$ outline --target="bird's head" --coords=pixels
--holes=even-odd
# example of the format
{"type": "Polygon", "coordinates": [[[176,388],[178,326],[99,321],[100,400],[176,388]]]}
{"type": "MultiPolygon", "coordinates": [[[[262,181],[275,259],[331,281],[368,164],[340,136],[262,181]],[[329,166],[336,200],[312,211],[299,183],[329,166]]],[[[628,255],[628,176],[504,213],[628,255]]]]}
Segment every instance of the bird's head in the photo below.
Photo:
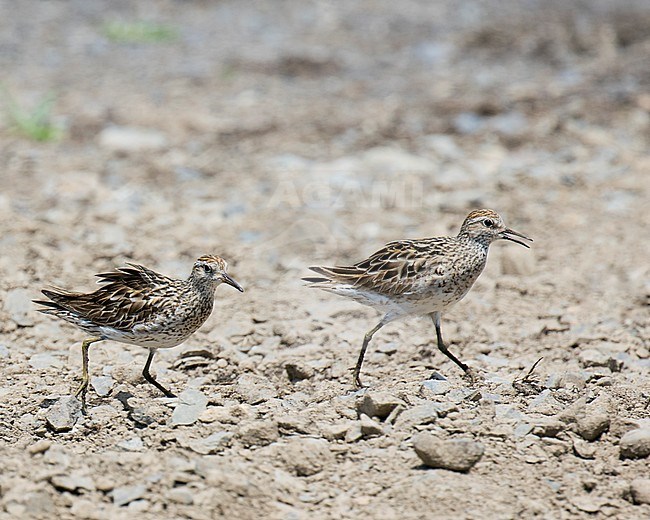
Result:
{"type": "Polygon", "coordinates": [[[463,236],[477,241],[483,244],[488,245],[496,240],[502,239],[514,242],[529,248],[528,243],[513,237],[518,237],[524,240],[532,242],[532,239],[518,232],[506,227],[500,215],[494,211],[489,209],[472,210],[465,219],[462,225],[459,233],[459,237],[463,236]]]}
{"type": "Polygon", "coordinates": [[[197,259],[193,267],[191,278],[196,282],[203,284],[208,284],[215,288],[222,283],[225,283],[232,286],[243,293],[243,289],[227,272],[227,264],[225,260],[218,256],[214,255],[206,255],[197,259]]]}

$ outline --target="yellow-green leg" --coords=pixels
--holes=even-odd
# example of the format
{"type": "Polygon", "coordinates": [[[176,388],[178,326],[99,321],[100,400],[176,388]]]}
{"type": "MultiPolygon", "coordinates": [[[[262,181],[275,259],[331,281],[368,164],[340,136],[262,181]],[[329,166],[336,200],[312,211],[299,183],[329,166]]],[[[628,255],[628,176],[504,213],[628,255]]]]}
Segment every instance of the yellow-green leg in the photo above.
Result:
{"type": "Polygon", "coordinates": [[[82,410],[85,415],[86,412],[86,393],[89,383],[88,363],[89,359],[88,354],[89,347],[91,344],[103,340],[99,337],[92,337],[82,341],[82,365],[83,369],[82,378],[82,382],[75,394],[75,398],[81,396],[82,410]]]}

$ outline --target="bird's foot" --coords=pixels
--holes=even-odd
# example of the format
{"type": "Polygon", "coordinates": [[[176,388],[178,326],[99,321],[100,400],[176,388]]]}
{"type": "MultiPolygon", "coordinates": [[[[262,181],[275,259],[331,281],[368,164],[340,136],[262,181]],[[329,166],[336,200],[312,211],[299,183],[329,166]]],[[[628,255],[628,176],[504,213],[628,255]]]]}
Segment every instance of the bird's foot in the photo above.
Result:
{"type": "Polygon", "coordinates": [[[476,368],[467,367],[467,370],[465,370],[464,377],[469,380],[470,384],[475,385],[480,385],[485,383],[485,378],[476,368]]]}
{"type": "Polygon", "coordinates": [[[87,415],[86,395],[88,386],[88,380],[84,380],[73,396],[81,401],[81,410],[83,415],[87,415]]]}

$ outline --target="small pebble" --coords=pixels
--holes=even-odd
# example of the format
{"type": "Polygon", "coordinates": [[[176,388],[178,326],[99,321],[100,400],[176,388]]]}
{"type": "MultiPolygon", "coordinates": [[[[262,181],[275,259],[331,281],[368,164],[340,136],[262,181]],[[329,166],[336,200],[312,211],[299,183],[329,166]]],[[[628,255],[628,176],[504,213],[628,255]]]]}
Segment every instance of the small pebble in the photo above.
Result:
{"type": "Polygon", "coordinates": [[[29,361],[29,365],[34,368],[39,369],[47,369],[52,367],[59,368],[63,367],[63,361],[59,358],[51,354],[47,353],[40,353],[34,355],[30,357],[29,361]]]}
{"type": "Polygon", "coordinates": [[[229,446],[234,436],[234,434],[230,432],[220,431],[221,432],[216,432],[203,439],[192,440],[188,443],[188,447],[197,453],[204,455],[214,454],[224,450],[225,448],[229,446]]]}
{"type": "Polygon", "coordinates": [[[139,437],[132,437],[134,438],[127,439],[119,442],[116,446],[121,449],[125,451],[136,452],[143,451],[144,447],[143,440],[139,437]]]}
{"type": "Polygon", "coordinates": [[[446,394],[451,389],[451,385],[449,381],[443,380],[428,380],[422,383],[421,394],[425,397],[431,396],[442,395],[446,394]]]}
{"type": "Polygon", "coordinates": [[[397,352],[397,344],[394,342],[390,342],[388,343],[384,343],[377,346],[376,351],[382,353],[386,355],[391,355],[397,352]]]}
{"type": "Polygon", "coordinates": [[[592,514],[599,512],[603,506],[607,503],[607,500],[601,497],[595,496],[592,494],[588,494],[590,495],[585,495],[576,497],[572,497],[570,500],[575,507],[581,511],[592,514]]]}
{"type": "Polygon", "coordinates": [[[475,441],[464,439],[440,440],[430,433],[424,432],[417,435],[413,438],[413,445],[417,454],[425,465],[434,468],[446,469],[459,472],[467,472],[482,458],[484,451],[484,446],[480,443],[475,441]]]}
{"type": "Polygon", "coordinates": [[[639,459],[648,457],[650,454],[650,428],[640,428],[627,433],[620,439],[620,452],[621,458],[634,459],[639,459]]]}
{"type": "Polygon", "coordinates": [[[254,405],[264,402],[277,397],[277,390],[273,384],[266,378],[251,374],[244,374],[239,377],[235,386],[235,390],[244,401],[249,404],[254,405]]]}
{"type": "Polygon", "coordinates": [[[37,454],[46,452],[52,445],[52,441],[46,439],[42,439],[29,446],[27,450],[32,456],[37,454]]]}
{"type": "Polygon", "coordinates": [[[594,459],[596,454],[596,446],[581,439],[575,438],[573,441],[573,450],[576,455],[581,458],[587,460],[594,459]]]}
{"type": "Polygon", "coordinates": [[[167,494],[167,498],[172,502],[185,505],[193,505],[194,501],[193,493],[189,490],[182,487],[170,489],[167,494]]]}
{"type": "Polygon", "coordinates": [[[554,418],[545,418],[542,420],[537,420],[533,426],[531,433],[540,437],[556,437],[558,434],[566,429],[566,424],[558,419],[554,418]]]}
{"type": "Polygon", "coordinates": [[[366,392],[357,404],[357,412],[360,414],[364,414],[370,417],[376,417],[382,420],[386,419],[390,414],[394,408],[400,405],[404,406],[405,405],[404,401],[388,393],[382,392],[366,392]]]}
{"type": "Polygon", "coordinates": [[[284,365],[285,370],[290,381],[292,382],[310,379],[314,376],[314,369],[306,364],[302,363],[289,362],[284,365]]]}
{"type": "Polygon", "coordinates": [[[201,392],[191,388],[184,391],[179,395],[178,402],[172,414],[170,422],[173,425],[190,425],[196,422],[201,414],[207,409],[208,398],[201,392]]]}
{"type": "Polygon", "coordinates": [[[138,484],[140,485],[125,486],[114,488],[111,493],[113,498],[113,503],[117,506],[124,506],[143,497],[147,490],[146,486],[142,484],[138,484]]]}
{"type": "Polygon", "coordinates": [[[639,478],[632,481],[630,485],[630,494],[632,499],[635,504],[650,504],[650,478],[639,478]]]}
{"type": "Polygon", "coordinates": [[[254,446],[266,446],[276,441],[279,437],[278,422],[271,420],[262,420],[260,421],[256,421],[246,424],[239,429],[238,436],[241,442],[247,447],[254,446]]]}
{"type": "Polygon", "coordinates": [[[366,415],[361,413],[360,420],[360,424],[361,432],[364,437],[371,437],[376,436],[383,435],[384,431],[382,426],[366,415]]]}
{"type": "Polygon", "coordinates": [[[588,441],[596,441],[604,432],[608,430],[610,423],[610,419],[609,415],[592,411],[579,418],[575,427],[575,431],[583,438],[588,441]]]}
{"type": "Polygon", "coordinates": [[[320,472],[327,465],[334,461],[334,456],[329,447],[329,443],[323,439],[316,439],[295,437],[288,440],[286,445],[280,447],[280,456],[288,467],[298,476],[310,476],[320,472]]]}
{"type": "Polygon", "coordinates": [[[56,433],[66,432],[72,429],[77,421],[81,416],[81,403],[75,396],[67,396],[61,398],[53,405],[49,409],[45,416],[48,427],[56,433]]]}
{"type": "Polygon", "coordinates": [[[108,396],[112,389],[114,384],[114,380],[109,376],[95,376],[91,378],[90,383],[93,388],[98,395],[104,397],[108,396]]]}
{"type": "Polygon", "coordinates": [[[55,475],[50,480],[54,488],[60,491],[67,491],[73,493],[81,489],[91,491],[95,491],[95,485],[92,478],[87,476],[86,476],[73,473],[69,475],[55,475]]]}
{"type": "Polygon", "coordinates": [[[361,421],[354,421],[350,426],[347,431],[345,437],[345,442],[350,443],[356,442],[362,438],[363,434],[361,428],[361,421]]]}
{"type": "Polygon", "coordinates": [[[324,437],[329,440],[335,440],[344,439],[348,430],[350,427],[350,423],[341,423],[339,424],[327,425],[322,427],[321,429],[324,437]]]}

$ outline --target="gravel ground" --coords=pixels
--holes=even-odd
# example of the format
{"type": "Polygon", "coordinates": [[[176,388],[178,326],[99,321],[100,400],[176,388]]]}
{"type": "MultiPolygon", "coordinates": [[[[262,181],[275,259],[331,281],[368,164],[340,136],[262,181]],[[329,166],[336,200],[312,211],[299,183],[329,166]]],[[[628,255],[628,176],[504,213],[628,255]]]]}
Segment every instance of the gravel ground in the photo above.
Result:
{"type": "Polygon", "coordinates": [[[396,518],[541,519],[650,517],[650,262],[650,153],[650,7],[641,0],[499,2],[499,8],[480,1],[356,2],[117,1],[4,1],[0,1],[1,90],[4,113],[0,128],[0,426],[0,518],[260,518],[283,519],[396,518]],[[364,333],[378,320],[373,310],[302,286],[309,265],[358,261],[392,239],[455,233],[469,208],[494,207],[511,227],[535,238],[531,251],[506,243],[494,244],[486,270],[469,296],[442,320],[451,351],[484,374],[485,382],[472,386],[437,348],[430,321],[415,319],[389,325],[375,336],[364,365],[365,390],[354,391],[350,375],[364,333]],[[164,399],[140,375],[147,351],[107,341],[90,347],[91,389],[85,418],[71,394],[81,378],[81,331],[37,313],[30,302],[47,283],[82,290],[92,289],[93,275],[131,260],[172,276],[187,277],[194,259],[209,252],[225,257],[245,294],[221,286],[211,319],[183,345],[157,354],[154,370],[180,396],[164,399]],[[38,142],[17,131],[9,114],[13,102],[27,111],[51,96],[55,139],[38,142]],[[448,380],[428,380],[434,369],[448,380]]]}

